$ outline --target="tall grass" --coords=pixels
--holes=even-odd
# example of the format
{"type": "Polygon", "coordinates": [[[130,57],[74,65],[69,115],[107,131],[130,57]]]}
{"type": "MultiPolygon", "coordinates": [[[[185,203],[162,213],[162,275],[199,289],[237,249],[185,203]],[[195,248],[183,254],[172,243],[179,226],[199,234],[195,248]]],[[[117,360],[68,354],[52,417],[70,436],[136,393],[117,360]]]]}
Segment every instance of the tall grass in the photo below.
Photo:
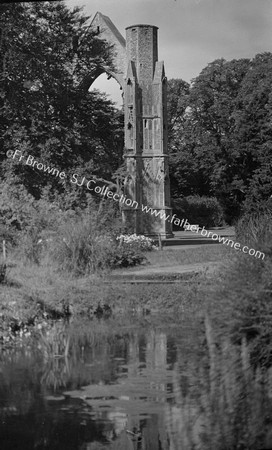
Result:
{"type": "MultiPolygon", "coordinates": [[[[272,371],[263,371],[259,368],[255,369],[250,365],[250,351],[245,341],[239,346],[233,344],[226,338],[217,349],[208,345],[207,356],[198,367],[197,372],[192,375],[191,382],[185,394],[178,378],[174,378],[175,407],[168,407],[166,416],[170,436],[176,450],[258,450],[271,448],[272,443],[270,430],[271,426],[271,415],[272,411],[271,398],[272,371]]],[[[210,334],[212,330],[205,330],[210,334]]],[[[184,369],[180,367],[181,373],[184,369]]]]}
{"type": "MultiPolygon", "coordinates": [[[[233,253],[226,266],[207,293],[205,302],[206,310],[203,322],[203,332],[205,336],[205,354],[192,375],[192,384],[185,393],[178,378],[174,380],[176,401],[176,409],[168,408],[168,424],[170,435],[176,450],[184,449],[219,450],[260,450],[272,448],[272,435],[271,431],[272,419],[272,290],[272,214],[266,213],[262,215],[243,218],[236,226],[237,239],[241,244],[265,252],[265,260],[259,259],[241,252],[233,253]]],[[[181,373],[185,369],[180,367],[181,373]]]]}
{"type": "Polygon", "coordinates": [[[133,247],[126,242],[120,243],[115,239],[123,232],[123,227],[120,214],[110,203],[106,201],[97,206],[92,203],[83,210],[73,211],[49,210],[44,218],[42,211],[38,212],[29,225],[22,233],[18,253],[18,257],[31,263],[44,266],[53,265],[60,271],[77,276],[82,276],[96,273],[117,267],[126,267],[138,264],[146,260],[140,248],[133,247]]]}
{"type": "Polygon", "coordinates": [[[91,273],[108,268],[108,261],[111,254],[114,243],[114,233],[107,230],[101,231],[97,225],[97,217],[85,215],[60,225],[57,233],[57,237],[51,241],[48,247],[48,251],[51,258],[56,261],[60,269],[79,275],[91,273]]]}
{"type": "Polygon", "coordinates": [[[242,244],[265,253],[265,259],[260,259],[241,252],[234,253],[232,258],[221,277],[219,288],[207,301],[209,313],[218,331],[229,336],[233,343],[241,343],[244,337],[251,346],[251,364],[269,367],[272,363],[272,245],[272,213],[261,216],[245,218],[237,224],[237,238],[242,244]]]}

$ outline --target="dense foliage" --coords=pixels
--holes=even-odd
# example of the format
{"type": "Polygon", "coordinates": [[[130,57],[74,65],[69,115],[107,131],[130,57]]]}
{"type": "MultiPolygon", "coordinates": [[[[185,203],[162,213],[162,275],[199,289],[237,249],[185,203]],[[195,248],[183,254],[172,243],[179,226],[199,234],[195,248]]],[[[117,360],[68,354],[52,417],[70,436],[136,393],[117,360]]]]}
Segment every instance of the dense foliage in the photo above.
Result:
{"type": "Polygon", "coordinates": [[[190,224],[197,224],[202,227],[217,227],[223,225],[224,217],[223,209],[219,202],[215,197],[197,196],[188,196],[183,198],[174,200],[174,204],[175,206],[174,211],[178,217],[186,218],[190,224]]]}
{"type": "Polygon", "coordinates": [[[84,196],[84,190],[74,189],[68,178],[63,181],[19,162],[19,158],[7,160],[6,155],[7,150],[17,150],[26,155],[31,155],[38,161],[51,167],[55,167],[68,174],[75,172],[87,178],[92,174],[109,178],[114,170],[118,168],[122,161],[123,139],[122,115],[105,96],[97,92],[88,92],[88,88],[103,66],[111,67],[111,56],[112,50],[106,42],[98,38],[89,25],[89,18],[82,13],[80,8],[68,9],[63,1],[8,4],[0,5],[1,48],[0,123],[0,175],[6,180],[12,180],[14,184],[22,184],[35,198],[39,198],[45,188],[50,200],[57,194],[74,195],[74,203],[79,202],[84,196]]]}
{"type": "Polygon", "coordinates": [[[239,216],[242,210],[247,211],[254,210],[256,203],[263,203],[272,193],[271,187],[272,177],[271,125],[272,103],[272,53],[257,54],[252,60],[246,59],[227,61],[223,59],[217,60],[208,65],[193,82],[191,87],[181,80],[170,80],[168,107],[169,121],[170,172],[172,181],[172,194],[174,198],[183,195],[215,196],[221,203],[224,208],[227,220],[230,221],[239,216]]]}

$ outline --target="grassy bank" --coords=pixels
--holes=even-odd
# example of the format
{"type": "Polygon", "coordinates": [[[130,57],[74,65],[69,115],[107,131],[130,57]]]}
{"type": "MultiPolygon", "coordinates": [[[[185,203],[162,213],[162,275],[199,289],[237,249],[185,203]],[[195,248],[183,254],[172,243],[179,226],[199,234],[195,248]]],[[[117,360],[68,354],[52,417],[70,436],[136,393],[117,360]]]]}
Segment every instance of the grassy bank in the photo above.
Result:
{"type": "MultiPolygon", "coordinates": [[[[133,324],[135,317],[142,317],[148,324],[158,316],[164,324],[181,323],[180,329],[184,332],[183,325],[188,316],[192,322],[199,340],[199,351],[195,356],[195,364],[191,365],[186,360],[183,346],[177,348],[180,377],[174,380],[175,408],[168,411],[170,432],[178,449],[182,442],[184,449],[200,448],[204,450],[258,450],[271,448],[272,442],[270,429],[272,413],[271,388],[272,342],[271,337],[272,323],[271,294],[272,253],[271,249],[272,235],[271,216],[249,220],[238,228],[237,241],[266,253],[265,259],[261,260],[223,246],[198,247],[187,249],[155,251],[147,254],[146,267],[160,268],[162,272],[168,267],[210,262],[220,262],[218,270],[208,276],[205,271],[182,280],[177,284],[124,284],[110,281],[111,271],[104,271],[96,275],[74,276],[64,271],[58,271],[57,267],[45,260],[39,264],[26,264],[19,260],[10,260],[11,266],[8,270],[6,283],[1,285],[0,302],[2,323],[20,326],[20,320],[27,334],[31,327],[41,330],[50,324],[50,319],[74,315],[74,321],[67,331],[63,322],[54,322],[43,346],[46,355],[52,353],[57,343],[58,353],[68,355],[73,341],[77,342],[79,328],[80,339],[84,341],[86,333],[93,335],[93,343],[100,339],[111,339],[112,330],[119,330],[119,325],[124,323],[127,316],[133,324]],[[89,321],[88,317],[112,315],[107,321],[89,321]],[[187,386],[183,379],[189,379],[187,386]]],[[[9,346],[11,341],[4,341],[9,346]]]]}
{"type": "MultiPolygon", "coordinates": [[[[35,323],[39,324],[46,319],[65,317],[71,315],[82,315],[89,317],[105,315],[123,312],[161,312],[165,311],[178,313],[198,309],[203,299],[203,289],[211,282],[206,280],[204,272],[197,275],[186,274],[186,278],[177,284],[126,284],[110,281],[111,274],[118,274],[119,269],[112,271],[106,270],[98,274],[79,277],[67,272],[58,270],[51,261],[45,260],[40,264],[29,263],[10,257],[7,263],[6,281],[0,285],[0,312],[4,329],[9,331],[11,322],[15,328],[27,328],[35,323]]],[[[194,263],[201,263],[207,261],[222,261],[222,257],[227,258],[227,252],[220,246],[205,247],[205,249],[195,248],[191,250],[167,250],[150,252],[146,253],[146,267],[149,269],[153,267],[164,269],[174,264],[184,265],[194,263]]]]}
{"type": "MultiPolygon", "coordinates": [[[[159,291],[154,284],[142,286],[134,285],[129,286],[115,283],[109,284],[111,274],[117,275],[120,270],[104,271],[99,274],[80,277],[73,277],[70,273],[60,272],[53,266],[45,264],[40,265],[32,264],[27,264],[23,261],[16,261],[12,258],[8,263],[6,282],[2,284],[0,296],[1,304],[17,302],[17,307],[27,299],[35,302],[39,301],[61,312],[63,303],[69,304],[76,314],[85,313],[87,308],[106,303],[113,308],[129,308],[134,305],[143,306],[148,303],[153,307],[160,306],[164,303],[166,308],[170,306],[169,291],[173,293],[172,305],[174,304],[180,291],[181,286],[160,286],[159,291]]],[[[168,267],[174,264],[186,265],[195,262],[201,263],[208,260],[219,261],[224,253],[222,247],[216,249],[212,246],[203,250],[198,248],[191,250],[162,251],[147,255],[148,263],[141,268],[162,267],[168,267]]],[[[193,284],[203,279],[203,274],[191,279],[191,283],[185,283],[183,287],[193,284]]]]}

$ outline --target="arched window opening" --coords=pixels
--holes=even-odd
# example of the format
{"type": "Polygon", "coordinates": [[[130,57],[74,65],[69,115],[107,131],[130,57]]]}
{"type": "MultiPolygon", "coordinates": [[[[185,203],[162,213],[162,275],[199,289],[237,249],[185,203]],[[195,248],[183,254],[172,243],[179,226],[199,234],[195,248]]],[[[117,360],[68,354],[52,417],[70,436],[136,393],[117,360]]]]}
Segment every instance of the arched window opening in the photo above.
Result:
{"type": "Polygon", "coordinates": [[[111,101],[115,104],[116,108],[121,109],[123,108],[123,98],[122,94],[123,92],[120,88],[120,84],[116,81],[114,77],[110,76],[108,75],[110,74],[102,73],[94,82],[91,86],[89,90],[89,91],[98,90],[101,92],[106,94],[111,101]]]}

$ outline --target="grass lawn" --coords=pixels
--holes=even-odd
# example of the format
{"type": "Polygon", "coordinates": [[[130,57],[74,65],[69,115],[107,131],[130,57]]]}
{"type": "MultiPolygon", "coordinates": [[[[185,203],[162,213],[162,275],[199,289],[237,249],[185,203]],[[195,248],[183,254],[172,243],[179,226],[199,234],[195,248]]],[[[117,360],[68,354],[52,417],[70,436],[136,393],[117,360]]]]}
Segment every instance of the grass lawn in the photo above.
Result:
{"type": "Polygon", "coordinates": [[[199,263],[222,261],[222,259],[227,259],[231,249],[223,245],[218,244],[218,245],[212,244],[214,245],[206,245],[192,246],[190,249],[186,246],[180,246],[179,248],[171,249],[171,247],[166,247],[161,251],[154,251],[146,253],[147,260],[152,266],[156,267],[160,266],[162,267],[181,264],[181,265],[185,265],[199,263]]]}
{"type": "MultiPolygon", "coordinates": [[[[103,309],[107,304],[113,311],[139,311],[148,310],[152,311],[173,310],[183,312],[187,309],[195,308],[198,302],[198,293],[204,286],[207,281],[204,274],[196,275],[189,281],[177,285],[162,284],[138,285],[109,282],[109,273],[78,278],[72,277],[71,274],[60,273],[50,264],[32,265],[19,261],[11,260],[9,266],[7,274],[7,282],[0,285],[0,313],[3,318],[14,318],[20,321],[25,321],[37,313],[37,309],[41,308],[47,311],[53,311],[62,314],[68,306],[71,313],[93,315],[97,308],[103,309]]],[[[220,245],[212,245],[186,249],[155,251],[146,253],[148,261],[147,267],[167,267],[213,261],[221,261],[228,258],[228,250],[220,245]]],[[[119,273],[117,268],[113,273],[119,273]]]]}

